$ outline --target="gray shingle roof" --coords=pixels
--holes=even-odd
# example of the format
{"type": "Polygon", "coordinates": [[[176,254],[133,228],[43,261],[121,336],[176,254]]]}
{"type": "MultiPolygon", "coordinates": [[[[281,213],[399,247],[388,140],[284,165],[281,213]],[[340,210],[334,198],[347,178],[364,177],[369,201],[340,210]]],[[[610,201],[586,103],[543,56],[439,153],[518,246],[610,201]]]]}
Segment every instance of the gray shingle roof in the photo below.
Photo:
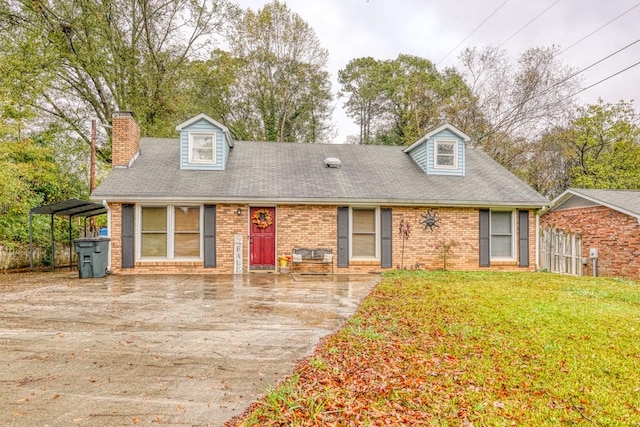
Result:
{"type": "Polygon", "coordinates": [[[571,197],[580,197],[585,199],[611,208],[630,215],[640,218],[640,191],[636,190],[616,190],[592,189],[570,188],[555,199],[553,203],[554,207],[566,202],[571,197]]]}
{"type": "Polygon", "coordinates": [[[206,171],[180,170],[178,139],[143,138],[141,142],[141,155],[130,168],[115,168],[92,194],[92,199],[131,202],[144,200],[190,200],[218,202],[330,203],[334,204],[353,203],[442,205],[508,206],[541,207],[548,204],[548,200],[505,169],[479,149],[466,147],[466,177],[429,176],[418,167],[400,146],[309,144],[236,141],[225,171],[206,171]],[[330,156],[342,160],[341,168],[328,168],[323,161],[330,156]]]}

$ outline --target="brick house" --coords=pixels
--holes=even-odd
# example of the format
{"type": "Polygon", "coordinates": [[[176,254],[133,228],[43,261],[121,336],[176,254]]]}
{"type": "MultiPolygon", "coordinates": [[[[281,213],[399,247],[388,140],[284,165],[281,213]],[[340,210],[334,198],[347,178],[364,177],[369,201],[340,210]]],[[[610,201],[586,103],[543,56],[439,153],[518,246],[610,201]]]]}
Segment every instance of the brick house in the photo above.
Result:
{"type": "MultiPolygon", "coordinates": [[[[620,277],[640,279],[640,191],[626,190],[606,190],[570,188],[554,199],[549,208],[543,212],[540,218],[540,228],[543,233],[552,230],[559,230],[563,235],[581,241],[576,256],[582,264],[582,269],[575,274],[594,275],[594,259],[598,276],[620,277]]],[[[557,256],[563,256],[557,248],[550,248],[548,252],[553,253],[557,256]]]]}
{"type": "Polygon", "coordinates": [[[293,248],[325,248],[331,252],[329,265],[300,264],[298,271],[321,268],[338,273],[378,272],[393,268],[534,270],[536,266],[536,215],[549,201],[478,149],[469,145],[469,137],[448,123],[432,131],[408,147],[389,146],[233,141],[226,127],[202,113],[177,126],[178,138],[142,138],[132,112],[117,112],[113,118],[113,169],[90,197],[109,209],[110,265],[111,273],[242,273],[258,271],[278,271],[277,257],[292,254],[293,248]],[[400,232],[401,222],[410,226],[410,235],[406,240],[400,232]]]}

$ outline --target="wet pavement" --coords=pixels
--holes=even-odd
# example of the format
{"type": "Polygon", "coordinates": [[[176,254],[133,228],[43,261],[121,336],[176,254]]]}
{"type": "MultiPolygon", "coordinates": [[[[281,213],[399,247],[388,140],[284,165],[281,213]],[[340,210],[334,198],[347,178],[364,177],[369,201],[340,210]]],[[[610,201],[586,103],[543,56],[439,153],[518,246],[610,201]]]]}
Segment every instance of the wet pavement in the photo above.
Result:
{"type": "Polygon", "coordinates": [[[77,272],[0,275],[0,426],[74,426],[162,425],[219,426],[242,411],[269,388],[291,373],[297,360],[311,354],[320,339],[340,327],[380,278],[375,275],[308,276],[259,274],[230,276],[206,275],[157,276],[110,276],[92,279],[79,279],[77,272]]]}

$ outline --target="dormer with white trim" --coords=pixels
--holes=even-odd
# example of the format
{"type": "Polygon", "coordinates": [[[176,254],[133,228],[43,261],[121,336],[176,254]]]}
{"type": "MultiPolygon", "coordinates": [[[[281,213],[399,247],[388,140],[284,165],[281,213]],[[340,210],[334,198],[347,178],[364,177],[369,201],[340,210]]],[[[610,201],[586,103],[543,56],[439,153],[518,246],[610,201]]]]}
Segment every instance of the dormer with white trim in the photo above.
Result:
{"type": "Polygon", "coordinates": [[[410,146],[404,150],[420,167],[427,175],[465,176],[465,154],[466,144],[470,139],[470,137],[455,127],[449,124],[445,124],[428,133],[410,146]]]}
{"type": "Polygon", "coordinates": [[[180,168],[184,170],[224,170],[230,153],[231,148],[233,148],[233,141],[227,128],[212,118],[205,114],[200,114],[178,125],[175,129],[180,132],[179,140],[180,142],[180,168]]]}

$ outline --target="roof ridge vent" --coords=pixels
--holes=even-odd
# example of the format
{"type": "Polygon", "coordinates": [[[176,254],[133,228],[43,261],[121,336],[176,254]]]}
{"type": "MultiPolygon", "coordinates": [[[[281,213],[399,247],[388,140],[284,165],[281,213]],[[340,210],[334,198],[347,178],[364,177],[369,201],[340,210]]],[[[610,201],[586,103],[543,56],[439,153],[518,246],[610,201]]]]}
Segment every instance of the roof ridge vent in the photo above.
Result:
{"type": "Polygon", "coordinates": [[[340,159],[333,157],[329,157],[324,160],[324,161],[327,166],[327,167],[334,168],[338,168],[341,166],[341,162],[340,159]]]}

